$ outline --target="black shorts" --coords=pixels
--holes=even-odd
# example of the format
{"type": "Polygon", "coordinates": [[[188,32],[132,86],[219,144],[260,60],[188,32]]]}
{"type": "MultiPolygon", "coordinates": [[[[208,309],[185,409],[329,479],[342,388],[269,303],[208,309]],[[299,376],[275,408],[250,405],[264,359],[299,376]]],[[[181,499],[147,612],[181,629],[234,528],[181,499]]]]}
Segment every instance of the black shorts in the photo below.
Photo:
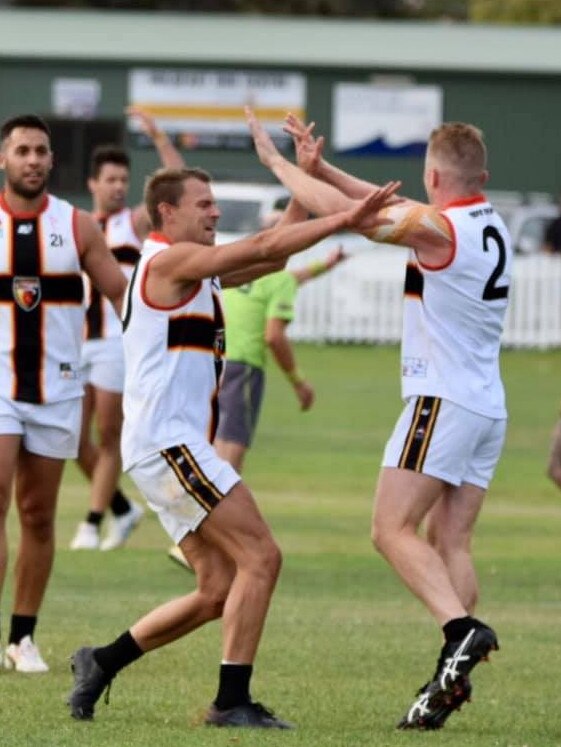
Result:
{"type": "Polygon", "coordinates": [[[219,422],[216,438],[249,447],[252,442],[260,411],[264,389],[264,370],[247,364],[234,361],[227,361],[219,397],[219,422]]]}

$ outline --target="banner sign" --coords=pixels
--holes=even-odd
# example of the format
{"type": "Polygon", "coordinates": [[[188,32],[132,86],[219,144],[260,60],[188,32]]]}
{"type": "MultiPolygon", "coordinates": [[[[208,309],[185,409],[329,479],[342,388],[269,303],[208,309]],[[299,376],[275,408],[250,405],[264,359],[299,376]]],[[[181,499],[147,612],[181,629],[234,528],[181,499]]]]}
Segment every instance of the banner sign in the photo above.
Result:
{"type": "MultiPolygon", "coordinates": [[[[284,116],[290,111],[305,119],[306,81],[304,75],[284,72],[189,69],[141,69],[130,70],[128,85],[129,104],[143,107],[155,118],[159,126],[173,137],[180,146],[191,149],[204,148],[252,149],[252,142],[245,119],[244,106],[250,104],[277,144],[284,150],[291,148],[291,140],[282,130],[284,116]]],[[[129,131],[139,133],[138,122],[129,118],[129,131]]]]}
{"type": "Polygon", "coordinates": [[[411,86],[339,83],[335,85],[333,100],[332,145],[334,152],[341,155],[390,156],[424,156],[430,132],[442,123],[443,109],[443,93],[441,87],[429,85],[411,86]]]}

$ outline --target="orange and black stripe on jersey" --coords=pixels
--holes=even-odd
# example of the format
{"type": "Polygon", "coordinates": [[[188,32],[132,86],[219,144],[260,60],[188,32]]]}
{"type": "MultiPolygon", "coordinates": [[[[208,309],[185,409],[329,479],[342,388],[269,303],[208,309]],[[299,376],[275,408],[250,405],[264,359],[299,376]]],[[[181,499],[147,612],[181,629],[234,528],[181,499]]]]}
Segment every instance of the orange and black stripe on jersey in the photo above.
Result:
{"type": "Polygon", "coordinates": [[[415,298],[422,299],[424,286],[424,278],[417,265],[411,262],[407,264],[405,282],[404,293],[406,296],[415,298]]]}
{"type": "Polygon", "coordinates": [[[214,357],[216,384],[215,390],[211,402],[212,417],[209,432],[209,442],[213,441],[218,425],[219,412],[218,401],[218,385],[221,379],[224,362],[225,346],[224,320],[221,307],[217,297],[214,293],[212,294],[214,311],[213,317],[199,314],[187,314],[171,317],[168,326],[168,350],[195,350],[212,353],[214,357]]]}
{"type": "MultiPolygon", "coordinates": [[[[103,295],[93,286],[91,287],[89,304],[86,312],[85,335],[85,340],[90,340],[103,338],[105,333],[105,325],[103,299],[103,295]]],[[[112,252],[120,265],[128,265],[132,267],[136,265],[140,255],[136,247],[129,245],[124,245],[113,248],[112,252]]],[[[106,228],[106,219],[100,219],[99,224],[105,234],[106,228]]]]}
{"type": "Polygon", "coordinates": [[[224,496],[218,489],[206,476],[185,444],[169,448],[161,451],[162,455],[166,460],[176,475],[183,488],[209,513],[220,501],[224,496]]]}
{"type": "Polygon", "coordinates": [[[12,341],[12,365],[14,374],[13,399],[24,402],[39,404],[43,403],[43,389],[42,384],[45,337],[45,304],[72,304],[80,305],[83,301],[83,282],[80,273],[42,274],[42,237],[39,217],[20,218],[12,217],[9,243],[11,250],[11,274],[0,275],[0,303],[11,303],[13,308],[12,341]]]}
{"type": "Polygon", "coordinates": [[[405,444],[398,463],[399,468],[422,472],[424,463],[434,429],[441,403],[441,398],[420,396],[417,401],[412,420],[405,440],[405,444]]]}

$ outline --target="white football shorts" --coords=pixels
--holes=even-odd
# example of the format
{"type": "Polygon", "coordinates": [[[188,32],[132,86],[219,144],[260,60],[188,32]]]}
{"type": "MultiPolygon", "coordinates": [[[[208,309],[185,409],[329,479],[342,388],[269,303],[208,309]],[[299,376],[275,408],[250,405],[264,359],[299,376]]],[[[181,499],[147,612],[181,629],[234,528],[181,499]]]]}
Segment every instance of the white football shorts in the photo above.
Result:
{"type": "Polygon", "coordinates": [[[409,399],[386,446],[382,462],[383,467],[399,467],[432,476],[456,486],[467,483],[486,489],[492,478],[503,447],[506,431],[507,420],[489,418],[465,409],[449,401],[434,397],[420,396],[409,399]]]}
{"type": "Polygon", "coordinates": [[[129,471],[131,477],[146,499],[149,506],[158,516],[162,525],[173,541],[177,544],[190,532],[194,532],[202,522],[227,494],[242,479],[229,463],[218,457],[213,447],[207,442],[202,440],[196,443],[175,445],[162,450],[135,464],[129,471]]]}
{"type": "Polygon", "coordinates": [[[0,397],[0,435],[21,435],[23,445],[28,452],[42,456],[59,459],[77,458],[82,414],[82,397],[46,404],[35,404],[20,402],[0,397]]]}

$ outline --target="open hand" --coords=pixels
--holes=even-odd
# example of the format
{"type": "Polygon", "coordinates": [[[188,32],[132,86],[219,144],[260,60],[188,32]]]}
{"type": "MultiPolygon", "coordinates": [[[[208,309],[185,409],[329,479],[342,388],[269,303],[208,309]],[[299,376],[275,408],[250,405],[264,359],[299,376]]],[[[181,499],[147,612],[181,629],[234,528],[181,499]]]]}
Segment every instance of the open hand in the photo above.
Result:
{"type": "Polygon", "coordinates": [[[325,264],[328,269],[332,269],[334,267],[338,264],[347,259],[349,255],[344,252],[344,248],[342,244],[339,244],[336,248],[329,253],[325,260],[325,264]]]}
{"type": "Polygon", "coordinates": [[[392,220],[380,215],[380,213],[383,209],[403,202],[403,199],[395,196],[401,185],[401,181],[390,181],[385,185],[374,190],[363,199],[346,212],[345,226],[351,230],[361,232],[382,225],[393,224],[392,220]]]}
{"type": "Polygon", "coordinates": [[[272,139],[263,126],[258,120],[250,106],[246,106],[245,110],[247,122],[254,141],[256,152],[262,164],[270,169],[275,159],[281,157],[272,139]]]}
{"type": "Polygon", "coordinates": [[[160,131],[155,120],[149,112],[142,108],[137,106],[128,106],[125,110],[127,115],[136,119],[139,124],[142,131],[145,135],[154,140],[160,131]]]}
{"type": "Polygon", "coordinates": [[[306,411],[311,408],[315,399],[315,393],[313,388],[307,381],[302,381],[294,386],[294,390],[299,402],[301,411],[306,411]]]}
{"type": "Polygon", "coordinates": [[[312,175],[316,173],[322,156],[325,139],[322,137],[314,138],[313,131],[316,122],[312,122],[307,126],[297,117],[290,112],[286,118],[283,130],[292,136],[294,141],[298,166],[306,172],[312,175]]]}

